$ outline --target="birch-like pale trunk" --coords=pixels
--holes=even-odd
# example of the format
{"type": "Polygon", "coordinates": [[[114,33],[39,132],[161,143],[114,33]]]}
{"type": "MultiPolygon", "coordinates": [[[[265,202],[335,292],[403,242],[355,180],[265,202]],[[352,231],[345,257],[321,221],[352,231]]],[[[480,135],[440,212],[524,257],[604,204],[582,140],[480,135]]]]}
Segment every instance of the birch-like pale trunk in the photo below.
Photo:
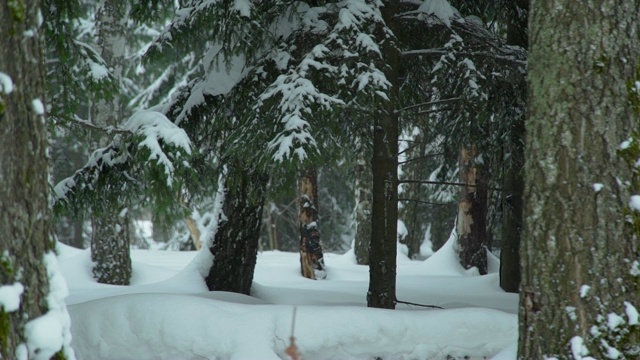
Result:
{"type": "MultiPolygon", "coordinates": [[[[91,256],[94,263],[93,274],[97,282],[121,285],[129,285],[131,274],[129,218],[129,212],[126,205],[108,203],[92,209],[92,221],[91,256]]],[[[124,2],[112,0],[104,0],[97,12],[98,47],[106,64],[112,68],[114,77],[120,80],[123,76],[126,37],[126,23],[130,6],[124,2]]],[[[124,117],[124,105],[120,93],[115,93],[110,99],[104,98],[97,98],[92,105],[92,120],[98,127],[115,126],[120,124],[124,117]]],[[[105,147],[111,139],[103,136],[98,144],[105,147]]]]}

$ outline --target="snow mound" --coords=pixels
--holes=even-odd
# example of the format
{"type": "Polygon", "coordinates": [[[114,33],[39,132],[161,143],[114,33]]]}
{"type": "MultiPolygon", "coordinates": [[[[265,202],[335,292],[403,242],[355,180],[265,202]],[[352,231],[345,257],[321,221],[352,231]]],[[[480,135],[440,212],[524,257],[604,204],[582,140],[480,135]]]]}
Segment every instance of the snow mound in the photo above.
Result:
{"type": "Polygon", "coordinates": [[[446,0],[427,0],[419,7],[418,11],[437,17],[441,22],[448,26],[452,25],[451,24],[451,19],[460,17],[458,10],[454,7],[446,0]]]}
{"type": "Polygon", "coordinates": [[[446,243],[431,256],[419,265],[417,267],[425,274],[436,276],[470,276],[479,274],[477,268],[472,268],[468,270],[464,269],[460,264],[454,247],[457,241],[456,234],[454,229],[446,243]]]}
{"type": "MultiPolygon", "coordinates": [[[[73,345],[79,358],[125,359],[277,359],[286,358],[284,351],[289,344],[293,311],[293,306],[277,305],[240,305],[189,295],[167,294],[132,294],[87,302],[69,307],[73,323],[73,345]]],[[[492,356],[517,340],[517,323],[514,315],[485,309],[428,310],[420,311],[384,310],[339,306],[334,308],[309,306],[297,308],[294,334],[297,346],[305,359],[317,360],[332,359],[362,359],[374,354],[387,359],[463,357],[469,355],[474,358],[492,356]]]]}

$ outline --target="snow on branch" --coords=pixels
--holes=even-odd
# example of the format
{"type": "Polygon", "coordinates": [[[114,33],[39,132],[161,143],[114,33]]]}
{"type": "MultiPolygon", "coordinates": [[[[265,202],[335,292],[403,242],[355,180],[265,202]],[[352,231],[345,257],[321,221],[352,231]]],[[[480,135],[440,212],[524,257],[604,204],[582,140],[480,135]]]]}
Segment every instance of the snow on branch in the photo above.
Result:
{"type": "Polygon", "coordinates": [[[69,205],[74,208],[82,208],[86,203],[88,194],[93,193],[88,199],[102,198],[106,196],[120,196],[125,189],[132,190],[145,184],[129,175],[143,173],[151,166],[161,166],[164,177],[160,180],[162,186],[170,188],[174,186],[176,169],[190,168],[185,158],[192,153],[191,143],[185,132],[166,118],[163,114],[153,111],[139,111],[133,115],[126,121],[120,134],[108,146],[98,149],[91,154],[85,165],[71,176],[59,182],[54,188],[54,200],[57,206],[65,206],[69,205]],[[146,159],[138,160],[137,156],[146,156],[145,152],[137,152],[142,149],[147,150],[149,154],[146,159]]]}
{"type": "Polygon", "coordinates": [[[279,76],[272,86],[265,91],[259,98],[259,106],[268,99],[277,95],[281,96],[279,110],[282,116],[280,121],[283,125],[283,130],[268,144],[268,148],[274,152],[273,160],[281,162],[290,157],[293,151],[299,160],[304,160],[307,156],[306,151],[299,146],[307,145],[315,148],[317,145],[310,131],[311,126],[305,118],[312,113],[309,106],[316,104],[328,110],[333,104],[340,105],[345,104],[342,100],[319,91],[310,79],[304,78],[310,66],[332,72],[336,69],[309,58],[304,60],[296,70],[285,76],[279,76]]]}
{"type": "Polygon", "coordinates": [[[451,20],[453,19],[460,18],[460,15],[457,9],[450,4],[447,0],[427,0],[419,7],[418,11],[428,15],[432,15],[444,24],[449,27],[451,26],[451,20]]]}
{"type": "Polygon", "coordinates": [[[168,155],[162,148],[161,143],[172,145],[191,156],[191,143],[185,131],[174,124],[164,114],[154,111],[140,111],[133,114],[124,125],[125,129],[142,136],[143,140],[138,145],[138,147],[146,147],[150,152],[148,161],[156,160],[158,164],[164,167],[165,171],[167,186],[173,186],[175,167],[170,157],[180,158],[180,152],[168,155]]]}
{"type": "Polygon", "coordinates": [[[73,176],[64,179],[54,186],[54,200],[56,203],[62,201],[70,202],[69,196],[74,193],[77,195],[85,189],[94,190],[93,184],[97,182],[101,172],[106,168],[110,168],[120,164],[124,164],[130,156],[127,152],[122,151],[112,143],[106,147],[95,150],[90,156],[87,162],[82,168],[75,172],[73,176]]]}
{"type": "MultiPolygon", "coordinates": [[[[258,102],[254,109],[257,114],[264,113],[264,105],[273,104],[273,99],[280,99],[275,107],[280,129],[268,144],[268,149],[273,153],[272,159],[278,163],[294,157],[301,161],[308,157],[307,149],[317,150],[316,140],[311,133],[312,119],[316,122],[320,121],[325,110],[332,111],[337,106],[344,106],[359,94],[375,94],[384,100],[388,100],[387,92],[391,85],[380,68],[381,52],[378,43],[382,40],[374,38],[375,29],[382,29],[381,34],[386,38],[394,37],[386,27],[378,7],[361,0],[349,0],[342,3],[336,14],[336,21],[321,41],[301,56],[298,64],[291,67],[285,75],[280,75],[259,97],[258,102]]],[[[284,58],[280,52],[273,55],[280,68],[292,62],[293,56],[286,56],[286,62],[276,60],[284,58]]]]}

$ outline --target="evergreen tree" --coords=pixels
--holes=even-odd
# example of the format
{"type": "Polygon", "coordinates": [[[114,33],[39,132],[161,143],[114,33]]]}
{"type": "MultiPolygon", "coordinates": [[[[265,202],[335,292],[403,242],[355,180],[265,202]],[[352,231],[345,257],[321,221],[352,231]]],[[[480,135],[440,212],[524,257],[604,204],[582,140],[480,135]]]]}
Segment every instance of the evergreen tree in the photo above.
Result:
{"type": "Polygon", "coordinates": [[[40,1],[4,2],[0,5],[0,130],[0,196],[3,200],[0,204],[0,286],[3,296],[0,302],[0,359],[54,358],[75,359],[74,353],[70,346],[70,320],[63,300],[67,291],[57,267],[57,262],[54,250],[55,241],[51,236],[51,210],[49,206],[47,140],[45,122],[44,64],[42,50],[42,15],[40,1]],[[38,334],[50,334],[50,338],[44,339],[38,334]]]}
{"type": "Polygon", "coordinates": [[[530,21],[529,110],[526,124],[525,227],[522,250],[522,282],[520,296],[520,335],[518,355],[520,359],[554,358],[559,359],[615,358],[634,359],[639,357],[638,296],[639,255],[636,189],[624,157],[631,161],[633,171],[637,174],[638,155],[637,140],[628,140],[630,132],[638,129],[640,69],[640,25],[637,20],[640,2],[607,0],[582,3],[558,0],[531,3],[530,21]],[[586,23],[589,31],[583,31],[586,23]]]}
{"type": "MultiPolygon", "coordinates": [[[[193,79],[174,100],[166,112],[193,134],[217,164],[228,164],[240,159],[254,157],[258,167],[265,170],[278,163],[290,178],[295,172],[298,162],[305,164],[319,160],[318,149],[337,134],[339,129],[354,129],[353,123],[336,124],[334,113],[350,101],[352,106],[359,108],[379,95],[353,96],[358,94],[347,87],[359,88],[365,94],[376,94],[364,89],[385,87],[375,64],[359,59],[357,51],[375,60],[378,49],[369,42],[358,43],[356,36],[360,32],[349,16],[368,25],[372,14],[369,7],[360,2],[349,2],[342,4],[329,4],[322,8],[311,8],[301,3],[294,6],[286,2],[251,3],[249,10],[222,4],[199,6],[194,2],[183,13],[184,17],[176,19],[168,31],[171,35],[163,36],[149,54],[163,53],[170,38],[174,47],[183,47],[185,51],[194,51],[197,57],[203,59],[193,71],[193,79]],[[202,18],[213,19],[222,25],[212,27],[223,31],[204,30],[213,40],[210,47],[191,48],[179,42],[188,27],[199,25],[202,18]],[[232,89],[218,89],[212,79],[218,80],[222,71],[234,77],[232,89]],[[313,138],[310,133],[311,126],[317,126],[318,131],[313,138]],[[255,106],[246,107],[247,99],[255,99],[255,106]],[[342,19],[337,15],[341,11],[350,15],[342,19]],[[255,41],[255,45],[245,43],[246,38],[255,41]],[[287,26],[278,28],[273,25],[280,22],[287,26]],[[241,41],[235,37],[240,33],[244,34],[241,41]],[[340,66],[346,55],[349,62],[340,66]],[[243,66],[247,69],[243,72],[237,71],[243,66]],[[217,147],[216,143],[224,143],[224,147],[217,147]]],[[[271,185],[275,188],[287,185],[283,176],[272,177],[271,185]]]]}
{"type": "MultiPolygon", "coordinates": [[[[492,73],[497,64],[520,65],[520,53],[507,47],[475,21],[464,21],[455,11],[445,15],[429,1],[422,4],[352,0],[343,2],[292,3],[281,1],[230,3],[193,1],[187,3],[146,55],[148,59],[193,57],[193,66],[185,70],[191,78],[161,110],[187,131],[202,152],[196,166],[206,180],[192,185],[213,189],[222,166],[254,159],[245,177],[255,170],[270,175],[271,191],[290,186],[298,169],[322,163],[322,157],[335,158],[331,149],[356,137],[371,146],[373,171],[372,224],[383,228],[372,230],[372,276],[371,303],[390,308],[396,300],[394,291],[397,211],[397,174],[398,140],[401,121],[414,119],[402,110],[423,102],[426,110],[431,102],[457,98],[474,104],[440,112],[440,128],[461,129],[474,123],[472,115],[487,99],[486,91],[478,89],[489,81],[483,74],[492,73]],[[477,69],[471,59],[484,59],[477,69]],[[447,113],[454,123],[445,121],[447,113]],[[436,73],[435,78],[423,74],[436,73]],[[270,170],[278,166],[277,174],[270,170]]],[[[489,143],[481,141],[490,126],[476,126],[483,132],[467,130],[457,138],[458,147],[474,145],[480,151],[485,151],[489,143]]],[[[228,171],[241,171],[237,166],[231,166],[228,171]]],[[[484,111],[481,118],[491,119],[484,111]]]]}

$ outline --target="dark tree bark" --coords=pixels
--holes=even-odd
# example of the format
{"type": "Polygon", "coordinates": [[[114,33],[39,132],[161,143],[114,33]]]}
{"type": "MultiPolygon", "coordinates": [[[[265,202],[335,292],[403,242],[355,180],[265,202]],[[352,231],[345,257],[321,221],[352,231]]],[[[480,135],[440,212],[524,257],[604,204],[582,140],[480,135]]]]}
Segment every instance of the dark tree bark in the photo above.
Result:
{"type": "MultiPolygon", "coordinates": [[[[373,147],[372,170],[373,177],[370,258],[370,282],[367,297],[368,307],[386,308],[395,309],[396,297],[396,272],[398,201],[398,148],[399,128],[398,115],[394,107],[398,97],[398,92],[400,64],[400,53],[390,39],[385,41],[381,48],[387,67],[385,71],[386,78],[392,85],[390,100],[381,107],[376,115],[373,133],[373,147]]],[[[386,24],[393,30],[398,6],[397,1],[385,1],[381,11],[386,24]]]]}
{"type": "Polygon", "coordinates": [[[129,218],[127,209],[120,208],[114,207],[103,212],[99,212],[92,216],[92,225],[93,229],[91,245],[91,256],[94,266],[92,271],[95,279],[101,283],[117,285],[129,285],[132,272],[132,268],[130,256],[129,231],[129,218]]]}
{"type": "Polygon", "coordinates": [[[354,252],[357,264],[362,265],[369,265],[369,253],[371,238],[371,168],[367,159],[371,159],[371,157],[365,155],[371,151],[367,151],[362,139],[358,139],[356,147],[355,191],[356,200],[355,217],[356,227],[354,243],[354,252]]]}
{"type": "MultiPolygon", "coordinates": [[[[510,143],[511,142],[509,158],[507,162],[507,169],[504,176],[503,193],[503,215],[502,240],[500,258],[500,287],[507,292],[518,292],[520,283],[520,258],[519,251],[522,233],[523,214],[524,168],[525,115],[525,114],[514,114],[510,143]]],[[[521,0],[513,1],[507,0],[506,4],[508,13],[507,44],[528,48],[528,29],[527,25],[529,6],[529,0],[521,0]]]]}
{"type": "Polygon", "coordinates": [[[466,269],[476,267],[482,275],[487,273],[487,256],[486,251],[487,235],[486,224],[487,202],[487,192],[486,175],[482,174],[482,168],[475,163],[475,150],[461,149],[460,164],[460,172],[461,182],[467,185],[461,187],[461,198],[459,202],[456,226],[457,236],[457,250],[460,262],[466,269]]]}
{"type": "Polygon", "coordinates": [[[225,182],[226,191],[222,215],[210,250],[214,258],[213,262],[205,281],[210,291],[228,291],[246,294],[250,294],[253,276],[256,263],[262,216],[268,177],[261,172],[239,165],[229,166],[225,182]]]}
{"type": "Polygon", "coordinates": [[[15,359],[20,357],[16,350],[20,348],[33,354],[41,349],[23,347],[26,342],[25,325],[30,321],[44,314],[48,309],[49,280],[44,261],[45,254],[53,251],[54,241],[50,238],[51,228],[51,213],[48,203],[48,158],[46,152],[47,143],[44,110],[44,67],[41,42],[42,28],[38,22],[41,5],[39,1],[19,2],[20,6],[11,6],[10,2],[3,1],[0,6],[0,200],[0,287],[22,288],[18,308],[0,306],[0,359],[15,359]]]}
{"type": "MultiPolygon", "coordinates": [[[[598,359],[611,358],[602,341],[615,346],[614,336],[609,336],[607,320],[617,313],[627,324],[626,301],[640,309],[638,278],[632,276],[632,266],[639,258],[638,237],[630,234],[624,219],[629,200],[629,190],[625,183],[630,177],[627,165],[617,153],[618,145],[629,137],[630,131],[638,129],[638,112],[633,112],[633,94],[627,86],[639,80],[640,39],[639,0],[620,1],[608,0],[580,2],[569,0],[533,2],[530,15],[529,94],[526,149],[525,224],[522,248],[522,282],[520,296],[520,334],[518,359],[540,359],[553,356],[562,359],[588,355],[598,359]]],[[[638,345],[639,337],[637,326],[634,334],[618,350],[622,352],[638,345]]],[[[638,353],[628,352],[625,358],[637,358],[638,353]]]]}
{"type": "MultiPolygon", "coordinates": [[[[93,231],[91,241],[92,260],[94,261],[93,275],[98,282],[117,285],[129,285],[131,273],[129,218],[127,208],[114,201],[106,201],[106,203],[92,208],[92,223],[93,231]]],[[[126,25],[124,20],[128,17],[128,5],[122,2],[108,0],[103,3],[97,14],[97,26],[101,55],[107,64],[112,68],[114,76],[119,79],[123,77],[126,25]]],[[[97,125],[102,127],[119,125],[124,116],[124,103],[116,92],[110,99],[104,98],[96,99],[92,107],[92,116],[97,125]]],[[[100,142],[100,146],[106,146],[110,139],[103,137],[100,142]]]]}
{"type": "Polygon", "coordinates": [[[310,169],[301,173],[298,180],[298,206],[300,241],[300,252],[301,272],[304,277],[311,279],[324,279],[326,275],[319,228],[318,205],[317,171],[314,169],[310,169]]]}
{"type": "Polygon", "coordinates": [[[84,222],[82,218],[77,219],[73,219],[72,222],[73,228],[71,241],[69,245],[75,247],[79,249],[84,249],[84,239],[83,235],[84,229],[84,222]]]}

